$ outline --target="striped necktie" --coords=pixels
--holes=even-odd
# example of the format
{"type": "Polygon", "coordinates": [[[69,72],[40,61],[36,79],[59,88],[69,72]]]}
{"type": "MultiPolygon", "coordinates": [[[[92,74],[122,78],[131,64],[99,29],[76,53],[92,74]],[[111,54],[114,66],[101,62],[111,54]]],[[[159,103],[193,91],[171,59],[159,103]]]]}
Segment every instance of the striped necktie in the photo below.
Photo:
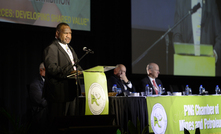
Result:
{"type": "Polygon", "coordinates": [[[155,80],[152,80],[155,92],[156,92],[156,95],[158,95],[158,89],[157,91],[158,88],[155,82],[155,80]]]}

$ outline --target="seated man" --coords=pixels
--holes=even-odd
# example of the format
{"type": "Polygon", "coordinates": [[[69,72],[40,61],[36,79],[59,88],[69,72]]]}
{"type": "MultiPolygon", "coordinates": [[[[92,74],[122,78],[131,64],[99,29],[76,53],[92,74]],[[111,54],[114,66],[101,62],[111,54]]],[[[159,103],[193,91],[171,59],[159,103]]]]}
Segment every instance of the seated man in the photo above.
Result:
{"type": "Polygon", "coordinates": [[[160,72],[159,71],[159,66],[155,63],[151,63],[149,64],[148,64],[146,69],[147,73],[147,77],[143,78],[141,81],[141,91],[144,92],[145,90],[146,85],[149,84],[149,87],[153,89],[153,91],[152,89],[153,94],[158,94],[159,90],[159,86],[160,84],[163,89],[163,85],[160,79],[157,79],[160,72]]]}
{"type": "Polygon", "coordinates": [[[45,76],[45,68],[43,63],[41,63],[39,67],[39,71],[40,75],[37,77],[35,79],[30,85],[29,94],[30,101],[32,108],[32,124],[33,124],[31,129],[33,129],[33,131],[40,132],[38,133],[43,132],[46,126],[47,116],[47,101],[42,96],[42,92],[44,84],[45,76]]]}
{"type": "Polygon", "coordinates": [[[122,64],[118,64],[114,70],[114,75],[109,78],[107,82],[108,84],[108,92],[113,92],[112,89],[113,85],[116,84],[118,89],[119,88],[120,88],[122,92],[122,93],[118,95],[124,95],[124,91],[125,92],[127,96],[129,93],[130,92],[134,92],[135,90],[135,89],[131,82],[127,79],[126,72],[126,67],[122,64]]]}

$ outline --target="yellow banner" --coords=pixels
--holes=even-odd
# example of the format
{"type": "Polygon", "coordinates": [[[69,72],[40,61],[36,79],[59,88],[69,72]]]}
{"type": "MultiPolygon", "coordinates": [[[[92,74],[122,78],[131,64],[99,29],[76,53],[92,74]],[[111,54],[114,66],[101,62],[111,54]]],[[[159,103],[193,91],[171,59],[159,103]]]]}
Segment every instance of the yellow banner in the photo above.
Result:
{"type": "Polygon", "coordinates": [[[196,128],[200,128],[200,133],[205,134],[221,134],[221,114],[219,113],[220,109],[221,101],[221,95],[207,95],[203,96],[197,95],[193,95],[189,96],[160,96],[146,97],[147,103],[149,123],[150,125],[149,131],[152,132],[162,134],[184,134],[184,128],[188,130],[191,134],[195,134],[196,128]]]}
{"type": "Polygon", "coordinates": [[[109,114],[109,104],[107,88],[107,84],[106,77],[104,73],[99,71],[100,72],[93,71],[95,72],[90,72],[84,71],[83,74],[84,74],[85,92],[86,102],[85,115],[104,115],[109,114]]]}

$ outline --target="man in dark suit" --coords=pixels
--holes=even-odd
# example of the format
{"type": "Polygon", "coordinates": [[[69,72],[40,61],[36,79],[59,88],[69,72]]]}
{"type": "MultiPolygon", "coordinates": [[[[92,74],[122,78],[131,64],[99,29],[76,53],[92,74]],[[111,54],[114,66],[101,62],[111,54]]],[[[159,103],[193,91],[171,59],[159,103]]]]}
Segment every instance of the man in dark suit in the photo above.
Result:
{"type": "Polygon", "coordinates": [[[147,73],[147,77],[143,78],[141,81],[141,87],[142,85],[141,89],[143,93],[145,90],[146,85],[148,84],[151,89],[152,87],[153,94],[158,94],[159,90],[159,86],[160,84],[163,89],[163,85],[160,79],[157,79],[159,74],[160,74],[159,70],[159,66],[155,63],[151,63],[147,65],[146,69],[147,73]]]}
{"type": "MultiPolygon", "coordinates": [[[[201,9],[197,9],[201,10],[200,15],[199,15],[193,19],[193,15],[197,15],[197,12],[189,16],[180,23],[173,31],[173,42],[192,43],[196,44],[196,41],[194,41],[194,34],[197,35],[197,32],[199,33],[199,44],[209,44],[213,45],[214,51],[214,55],[216,59],[216,75],[221,75],[221,71],[220,67],[221,63],[221,24],[218,10],[217,5],[215,0],[200,0],[195,2],[195,3],[200,2],[201,4],[201,9]],[[201,19],[199,20],[199,24],[198,27],[195,21],[194,23],[195,20],[198,16],[201,16],[201,19]],[[194,32],[194,26],[198,28],[199,28],[200,32],[196,30],[196,32],[194,32]]],[[[192,0],[177,0],[176,3],[176,7],[174,19],[174,23],[176,23],[182,19],[189,11],[194,5],[192,0]]]]}
{"type": "Polygon", "coordinates": [[[81,66],[76,66],[78,59],[77,55],[73,49],[69,44],[71,40],[72,36],[72,32],[68,24],[64,23],[61,23],[57,25],[55,39],[44,51],[44,62],[46,70],[46,77],[44,91],[44,95],[48,102],[50,121],[52,121],[54,117],[59,116],[74,115],[75,111],[74,107],[75,103],[74,101],[77,95],[76,79],[68,79],[67,76],[72,73],[70,72],[75,72],[77,68],[81,71],[81,66]]]}
{"type": "Polygon", "coordinates": [[[29,92],[29,96],[31,107],[31,117],[32,125],[31,129],[32,133],[39,133],[44,132],[46,128],[47,118],[47,101],[42,97],[42,93],[45,79],[45,68],[43,63],[41,63],[39,67],[39,73],[40,75],[34,79],[34,80],[30,85],[29,92]]]}
{"type": "Polygon", "coordinates": [[[120,88],[122,92],[123,93],[119,94],[120,96],[124,95],[125,92],[127,96],[128,94],[129,96],[129,92],[133,92],[135,91],[135,87],[132,84],[128,79],[126,75],[126,67],[122,64],[118,64],[114,70],[114,75],[109,78],[108,81],[108,91],[111,92],[115,92],[111,90],[113,89],[112,88],[115,83],[117,86],[117,88],[120,88]]]}

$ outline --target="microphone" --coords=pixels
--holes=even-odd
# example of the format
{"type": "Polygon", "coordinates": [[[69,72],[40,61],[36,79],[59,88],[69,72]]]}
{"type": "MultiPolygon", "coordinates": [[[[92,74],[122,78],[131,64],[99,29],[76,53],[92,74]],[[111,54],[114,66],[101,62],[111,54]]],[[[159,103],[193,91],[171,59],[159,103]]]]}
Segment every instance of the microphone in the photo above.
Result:
{"type": "Polygon", "coordinates": [[[83,47],[83,51],[85,51],[92,54],[95,52],[93,51],[92,50],[87,48],[88,47],[83,47]]]}
{"type": "Polygon", "coordinates": [[[87,47],[83,47],[83,51],[87,51],[87,47]]]}
{"type": "Polygon", "coordinates": [[[199,3],[193,7],[190,11],[191,14],[195,13],[200,7],[201,9],[201,4],[199,3]]]}

